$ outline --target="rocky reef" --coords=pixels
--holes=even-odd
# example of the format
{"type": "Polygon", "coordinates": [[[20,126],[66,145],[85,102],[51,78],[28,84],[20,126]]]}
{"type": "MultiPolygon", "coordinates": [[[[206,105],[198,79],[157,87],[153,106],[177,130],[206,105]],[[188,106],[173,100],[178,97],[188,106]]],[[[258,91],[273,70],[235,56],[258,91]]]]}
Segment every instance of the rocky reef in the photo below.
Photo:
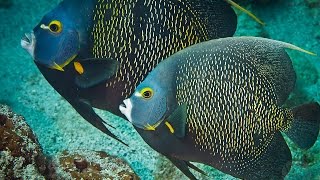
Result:
{"type": "Polygon", "coordinates": [[[88,150],[64,151],[59,153],[52,157],[44,155],[36,137],[22,116],[20,116],[12,112],[8,106],[0,105],[0,179],[112,179],[135,180],[139,179],[139,178],[125,161],[119,158],[109,155],[102,151],[97,152],[88,150]]]}

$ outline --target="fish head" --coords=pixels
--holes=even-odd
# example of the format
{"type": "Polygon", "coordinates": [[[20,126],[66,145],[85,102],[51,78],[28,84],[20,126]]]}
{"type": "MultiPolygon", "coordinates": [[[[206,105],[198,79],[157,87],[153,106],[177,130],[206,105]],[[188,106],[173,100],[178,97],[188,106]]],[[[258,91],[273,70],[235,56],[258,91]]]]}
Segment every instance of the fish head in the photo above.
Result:
{"type": "Polygon", "coordinates": [[[35,27],[31,33],[26,33],[24,37],[21,40],[21,46],[28,51],[28,52],[33,58],[35,62],[46,67],[58,70],[63,71],[63,67],[67,65],[75,58],[78,53],[80,49],[80,45],[79,34],[76,28],[74,23],[63,6],[59,6],[54,9],[43,17],[39,24],[35,27]]]}
{"type": "Polygon", "coordinates": [[[167,103],[166,92],[160,87],[154,84],[152,85],[148,85],[140,84],[130,98],[124,100],[122,105],[119,106],[121,113],[125,115],[130,122],[135,126],[142,129],[149,130],[155,130],[157,127],[163,120],[167,110],[167,103]]]}

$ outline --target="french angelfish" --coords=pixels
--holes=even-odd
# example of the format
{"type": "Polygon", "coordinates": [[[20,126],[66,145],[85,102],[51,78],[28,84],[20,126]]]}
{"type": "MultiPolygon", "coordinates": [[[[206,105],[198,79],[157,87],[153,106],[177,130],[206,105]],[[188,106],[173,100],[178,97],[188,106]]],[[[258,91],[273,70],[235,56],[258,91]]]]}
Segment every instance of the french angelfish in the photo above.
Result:
{"type": "Polygon", "coordinates": [[[292,159],[290,151],[280,131],[286,133],[300,148],[308,149],[316,142],[319,131],[320,113],[320,106],[316,103],[307,104],[291,109],[281,107],[294,87],[296,75],[285,49],[292,49],[313,54],[309,52],[290,44],[268,39],[253,37],[232,37],[208,41],[191,46],[176,53],[160,63],[136,89],[129,99],[124,100],[124,104],[120,105],[119,109],[138,130],[146,142],[153,148],[166,156],[190,178],[196,179],[186,166],[189,161],[203,163],[238,178],[249,179],[279,179],[284,177],[290,170],[292,159]]]}
{"type": "Polygon", "coordinates": [[[148,72],[152,70],[161,60],[182,49],[193,44],[215,38],[232,36],[236,30],[237,20],[235,12],[227,2],[220,0],[132,0],[125,1],[119,0],[64,0],[54,9],[44,16],[40,23],[35,27],[31,33],[22,38],[21,45],[30,53],[41,72],[47,80],[74,108],[81,116],[94,126],[110,136],[117,139],[104,125],[104,121],[94,111],[92,107],[108,110],[114,114],[124,117],[117,108],[125,98],[131,94],[139,82],[143,80],[148,72]]]}

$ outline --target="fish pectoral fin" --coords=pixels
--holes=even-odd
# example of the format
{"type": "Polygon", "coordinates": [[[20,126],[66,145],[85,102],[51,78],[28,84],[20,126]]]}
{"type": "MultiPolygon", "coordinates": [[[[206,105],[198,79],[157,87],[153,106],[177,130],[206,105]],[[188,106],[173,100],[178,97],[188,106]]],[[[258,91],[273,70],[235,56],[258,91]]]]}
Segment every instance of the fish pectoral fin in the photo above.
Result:
{"type": "Polygon", "coordinates": [[[92,125],[107,135],[118,141],[126,146],[128,146],[127,144],[122,141],[117,137],[109,130],[105,127],[105,124],[111,126],[112,128],[112,126],[106,123],[101,117],[96,114],[89,102],[88,102],[84,100],[71,100],[69,99],[68,101],[81,116],[92,125]]]}
{"type": "Polygon", "coordinates": [[[86,59],[76,62],[75,67],[76,72],[77,70],[78,76],[76,76],[75,83],[81,88],[88,88],[98,84],[107,80],[114,76],[118,70],[120,66],[119,62],[113,59],[107,58],[93,58],[89,59],[86,59]]]}
{"type": "Polygon", "coordinates": [[[168,118],[167,122],[169,123],[167,124],[166,124],[170,131],[172,133],[178,137],[181,138],[185,137],[186,126],[187,114],[187,105],[185,104],[178,106],[174,111],[168,118]],[[172,131],[173,129],[173,133],[172,131]]]}
{"type": "Polygon", "coordinates": [[[226,2],[230,4],[230,5],[243,12],[252,18],[257,22],[262,25],[264,25],[266,24],[262,21],[251,12],[244,8],[239,5],[233,1],[231,0],[225,0],[226,2]]]}
{"type": "Polygon", "coordinates": [[[206,173],[202,170],[188,161],[185,161],[185,162],[188,166],[189,167],[198,172],[206,176],[208,176],[207,173],[206,173]]]}

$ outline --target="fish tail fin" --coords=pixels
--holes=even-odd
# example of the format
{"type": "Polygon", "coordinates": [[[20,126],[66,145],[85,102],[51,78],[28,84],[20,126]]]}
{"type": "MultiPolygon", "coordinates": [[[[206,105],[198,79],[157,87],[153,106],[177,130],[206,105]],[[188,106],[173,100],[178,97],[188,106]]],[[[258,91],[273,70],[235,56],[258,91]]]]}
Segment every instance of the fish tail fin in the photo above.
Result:
{"type": "Polygon", "coordinates": [[[266,24],[251,12],[244,8],[238,4],[231,0],[224,0],[232,6],[248,15],[248,16],[252,18],[258,23],[264,26],[266,24]]]}
{"type": "Polygon", "coordinates": [[[288,136],[298,147],[303,149],[307,149],[313,146],[317,139],[319,133],[320,123],[320,107],[318,103],[308,103],[310,104],[305,104],[292,109],[293,117],[293,121],[292,121],[290,126],[285,132],[288,136]]]}
{"type": "Polygon", "coordinates": [[[237,26],[237,16],[234,10],[230,5],[230,4],[222,0],[187,0],[192,8],[196,11],[192,13],[197,14],[196,18],[200,18],[201,21],[203,25],[203,30],[207,31],[208,37],[206,38],[210,39],[214,39],[233,36],[236,30],[237,26]]]}

